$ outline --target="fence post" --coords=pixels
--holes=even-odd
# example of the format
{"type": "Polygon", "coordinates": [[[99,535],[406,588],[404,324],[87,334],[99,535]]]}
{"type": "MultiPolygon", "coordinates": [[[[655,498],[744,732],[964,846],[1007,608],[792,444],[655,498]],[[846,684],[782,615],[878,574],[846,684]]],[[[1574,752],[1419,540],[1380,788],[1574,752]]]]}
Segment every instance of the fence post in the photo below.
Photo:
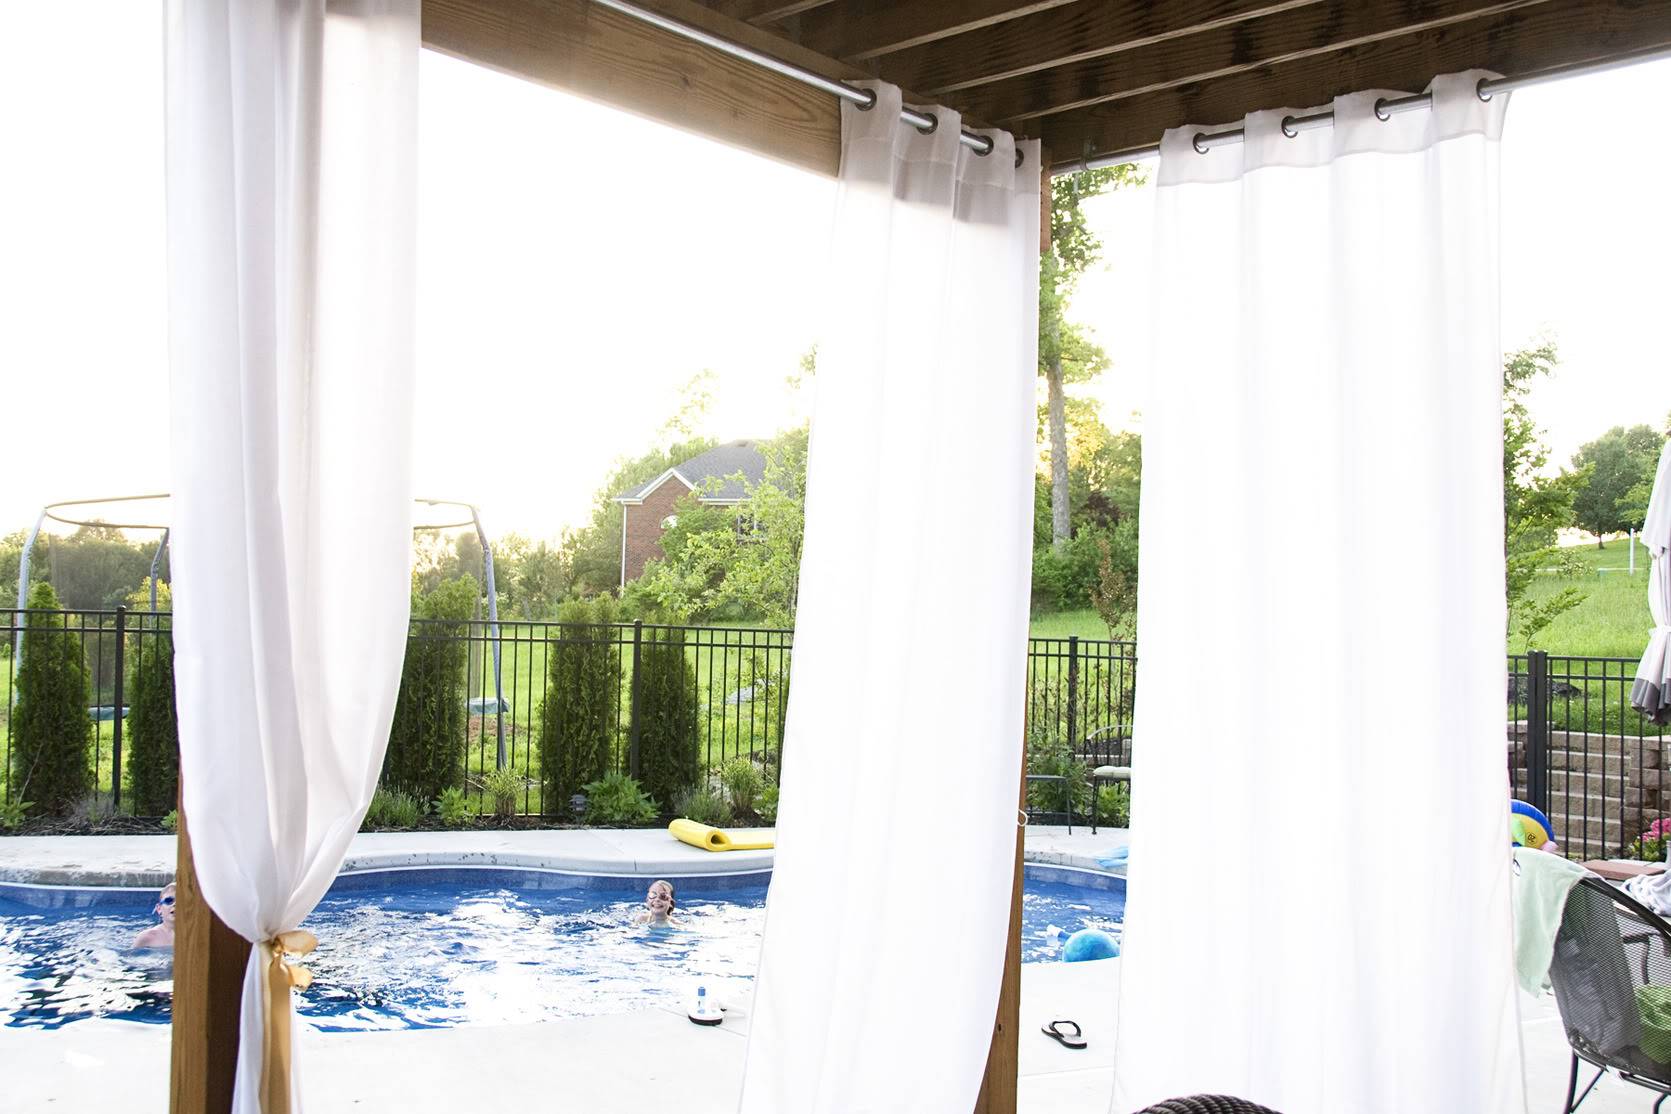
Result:
{"type": "Polygon", "coordinates": [[[113,799],[112,812],[120,812],[122,772],[123,708],[125,698],[125,640],[127,608],[120,604],[115,611],[115,637],[113,731],[113,758],[112,777],[113,799]]]}
{"type": "Polygon", "coordinates": [[[1067,740],[1070,757],[1078,753],[1078,713],[1077,704],[1079,664],[1078,651],[1079,637],[1075,635],[1069,637],[1069,651],[1067,681],[1067,740]]]}
{"type": "Polygon", "coordinates": [[[1551,740],[1549,711],[1550,685],[1548,652],[1529,649],[1527,655],[1527,716],[1526,739],[1527,789],[1529,801],[1547,815],[1551,812],[1549,773],[1549,755],[1551,740]]]}
{"type": "Polygon", "coordinates": [[[633,626],[632,661],[632,673],[630,694],[629,751],[629,775],[635,779],[639,777],[640,703],[640,660],[642,641],[642,620],[635,620],[633,626]]]}

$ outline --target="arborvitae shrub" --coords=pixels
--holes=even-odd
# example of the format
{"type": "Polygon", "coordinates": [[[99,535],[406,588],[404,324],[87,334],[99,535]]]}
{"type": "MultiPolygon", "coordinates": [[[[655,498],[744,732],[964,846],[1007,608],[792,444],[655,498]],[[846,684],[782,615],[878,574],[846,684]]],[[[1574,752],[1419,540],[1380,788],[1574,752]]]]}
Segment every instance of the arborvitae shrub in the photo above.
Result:
{"type": "Polygon", "coordinates": [[[694,679],[681,631],[645,628],[642,635],[638,664],[638,723],[639,779],[646,793],[659,802],[671,805],[696,784],[699,774],[698,703],[694,679]]]}
{"type": "Polygon", "coordinates": [[[138,614],[129,616],[129,627],[137,632],[128,638],[127,717],[127,753],[125,759],[134,813],[139,816],[164,816],[176,807],[179,761],[172,641],[169,615],[138,614]]]}
{"type": "Polygon", "coordinates": [[[601,779],[610,767],[620,704],[620,662],[614,623],[617,617],[613,598],[603,596],[591,601],[577,600],[564,602],[558,610],[558,636],[547,647],[547,691],[540,708],[540,752],[543,810],[550,815],[566,813],[571,797],[589,783],[601,779]]]}
{"type": "Polygon", "coordinates": [[[16,675],[17,703],[12,714],[11,798],[30,802],[29,815],[65,816],[95,788],[91,748],[93,725],[89,712],[89,679],[79,639],[70,633],[64,615],[41,613],[58,609],[60,603],[50,584],[38,583],[30,591],[21,662],[16,675]]]}
{"type": "Polygon", "coordinates": [[[426,595],[413,601],[415,622],[411,624],[381,784],[387,788],[401,790],[421,802],[435,801],[449,788],[462,785],[469,726],[466,674],[469,658],[469,624],[479,600],[479,584],[467,575],[443,582],[426,595]]]}

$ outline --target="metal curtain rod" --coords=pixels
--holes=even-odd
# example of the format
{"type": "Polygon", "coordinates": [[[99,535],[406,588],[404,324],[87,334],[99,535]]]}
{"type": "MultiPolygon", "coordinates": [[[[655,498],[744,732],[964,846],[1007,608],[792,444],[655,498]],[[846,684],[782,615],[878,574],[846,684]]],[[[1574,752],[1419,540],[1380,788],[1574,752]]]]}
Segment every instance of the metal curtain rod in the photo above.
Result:
{"type": "MultiPolygon", "coordinates": [[[[1482,100],[1489,100],[1492,95],[1572,77],[1587,75],[1671,57],[1671,47],[1661,46],[1606,59],[1553,68],[1522,76],[1480,80],[1476,92],[1482,100]]],[[[1057,175],[1118,165],[1160,156],[1159,144],[1094,155],[1052,165],[1049,173],[1057,175]]],[[[1431,107],[1432,99],[1428,92],[1401,97],[1380,99],[1375,106],[1376,115],[1385,121],[1395,114],[1431,107]]],[[[1200,132],[1194,136],[1193,145],[1202,154],[1216,147],[1242,142],[1246,135],[1240,125],[1224,129],[1200,132]]],[[[1285,117],[1281,123],[1283,132],[1292,138],[1302,131],[1331,126],[1333,122],[1332,108],[1303,115],[1285,117]]]]}
{"type": "MultiPolygon", "coordinates": [[[[873,107],[877,99],[877,93],[825,77],[819,74],[712,34],[701,29],[623,0],[592,0],[598,5],[826,92],[866,110],[873,107]]],[[[932,114],[903,107],[899,118],[926,134],[936,130],[939,120],[932,114]]],[[[960,134],[961,143],[984,157],[992,152],[994,144],[991,138],[963,129],[960,134]]],[[[1018,167],[1022,164],[1023,154],[1018,148],[1015,158],[1018,167]]]]}

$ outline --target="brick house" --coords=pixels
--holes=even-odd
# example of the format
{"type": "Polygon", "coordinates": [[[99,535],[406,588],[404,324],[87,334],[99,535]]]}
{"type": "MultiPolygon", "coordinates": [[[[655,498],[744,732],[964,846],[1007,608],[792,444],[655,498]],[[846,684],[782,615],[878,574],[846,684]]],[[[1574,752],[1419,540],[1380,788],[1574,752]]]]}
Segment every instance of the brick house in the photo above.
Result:
{"type": "Polygon", "coordinates": [[[766,462],[755,441],[741,440],[723,444],[678,464],[643,485],[615,497],[614,501],[622,505],[621,586],[640,576],[647,561],[664,556],[660,541],[665,530],[674,523],[677,502],[691,491],[708,487],[710,481],[717,481],[717,487],[698,496],[700,503],[715,506],[738,505],[746,498],[749,487],[762,482],[766,462]]]}

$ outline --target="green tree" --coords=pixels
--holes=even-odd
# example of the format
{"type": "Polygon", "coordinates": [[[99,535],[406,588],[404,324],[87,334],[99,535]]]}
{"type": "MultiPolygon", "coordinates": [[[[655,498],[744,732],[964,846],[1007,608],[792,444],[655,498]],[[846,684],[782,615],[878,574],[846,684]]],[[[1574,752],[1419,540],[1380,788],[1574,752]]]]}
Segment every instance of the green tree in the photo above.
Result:
{"type": "Polygon", "coordinates": [[[703,621],[729,616],[776,626],[793,626],[796,611],[799,569],[804,539],[805,478],[809,435],[806,426],[785,432],[759,446],[766,463],[759,483],[744,481],[745,497],[736,507],[703,505],[697,492],[689,493],[679,504],[675,522],[661,537],[665,558],[648,564],[643,575],[629,588],[628,601],[646,612],[680,622],[703,621]]]}
{"type": "Polygon", "coordinates": [[[64,616],[50,613],[59,610],[59,598],[50,584],[35,584],[27,600],[31,612],[26,619],[22,656],[16,675],[17,704],[12,714],[11,798],[30,802],[29,814],[61,816],[70,812],[94,787],[91,747],[94,727],[89,712],[89,679],[79,640],[69,632],[64,616]]]}
{"type": "Polygon", "coordinates": [[[1570,584],[1541,599],[1529,591],[1538,577],[1550,569],[1557,578],[1570,580],[1582,572],[1580,563],[1557,547],[1558,531],[1572,524],[1574,499],[1581,476],[1570,474],[1552,477],[1543,474],[1549,454],[1525,401],[1534,381],[1553,374],[1559,359],[1555,344],[1547,342],[1509,354],[1503,363],[1503,473],[1506,587],[1510,629],[1520,634],[1528,646],[1554,618],[1582,602],[1586,595],[1570,584]]]}
{"type": "Polygon", "coordinates": [[[405,658],[382,773],[383,786],[406,792],[422,802],[431,802],[462,781],[469,727],[465,678],[470,649],[469,622],[477,609],[481,589],[475,578],[467,574],[438,584],[432,591],[414,599],[405,658]]]}
{"type": "Polygon", "coordinates": [[[1060,554],[1071,536],[1066,385],[1091,381],[1110,365],[1106,354],[1079,326],[1067,319],[1068,304],[1079,277],[1100,257],[1101,243],[1084,218],[1083,201],[1113,189],[1141,183],[1145,175],[1134,164],[1060,175],[1051,181],[1050,249],[1040,255],[1038,371],[1047,381],[1046,423],[1048,431],[1051,472],[1052,547],[1060,554]]]}
{"type": "Polygon", "coordinates": [[[43,550],[40,543],[49,537],[43,533],[37,540],[37,551],[32,557],[32,580],[35,566],[46,570],[65,609],[110,609],[116,607],[148,577],[157,542],[130,543],[118,528],[96,524],[80,526],[70,536],[50,538],[43,550]]]}
{"type": "Polygon", "coordinates": [[[1650,426],[1641,424],[1631,427],[1615,426],[1600,437],[1582,446],[1573,459],[1573,472],[1579,476],[1573,505],[1574,517],[1579,526],[1597,537],[1598,547],[1604,546],[1604,534],[1621,532],[1640,524],[1640,518],[1633,517],[1630,496],[1633,489],[1652,476],[1664,438],[1650,426]]]}
{"type": "Polygon", "coordinates": [[[158,585],[158,614],[150,614],[149,578],[127,598],[129,629],[135,632],[128,637],[127,716],[127,757],[124,768],[129,782],[133,810],[137,816],[163,816],[176,808],[179,760],[171,626],[171,593],[168,585],[158,585]]]}
{"type": "Polygon", "coordinates": [[[567,565],[560,550],[542,541],[528,549],[519,563],[515,576],[517,606],[525,619],[545,618],[551,615],[567,589],[569,581],[567,565]]]}
{"type": "Polygon", "coordinates": [[[589,600],[567,600],[558,609],[558,636],[547,648],[547,691],[539,709],[540,731],[539,739],[543,804],[546,813],[558,814],[567,809],[570,798],[587,784],[599,780],[610,767],[616,726],[620,717],[620,665],[615,629],[617,613],[613,598],[605,595],[589,600]]]}
{"type": "Polygon", "coordinates": [[[638,659],[638,724],[639,780],[646,794],[668,807],[698,781],[700,760],[698,726],[699,707],[694,677],[681,631],[671,629],[644,628],[638,659]]]}

